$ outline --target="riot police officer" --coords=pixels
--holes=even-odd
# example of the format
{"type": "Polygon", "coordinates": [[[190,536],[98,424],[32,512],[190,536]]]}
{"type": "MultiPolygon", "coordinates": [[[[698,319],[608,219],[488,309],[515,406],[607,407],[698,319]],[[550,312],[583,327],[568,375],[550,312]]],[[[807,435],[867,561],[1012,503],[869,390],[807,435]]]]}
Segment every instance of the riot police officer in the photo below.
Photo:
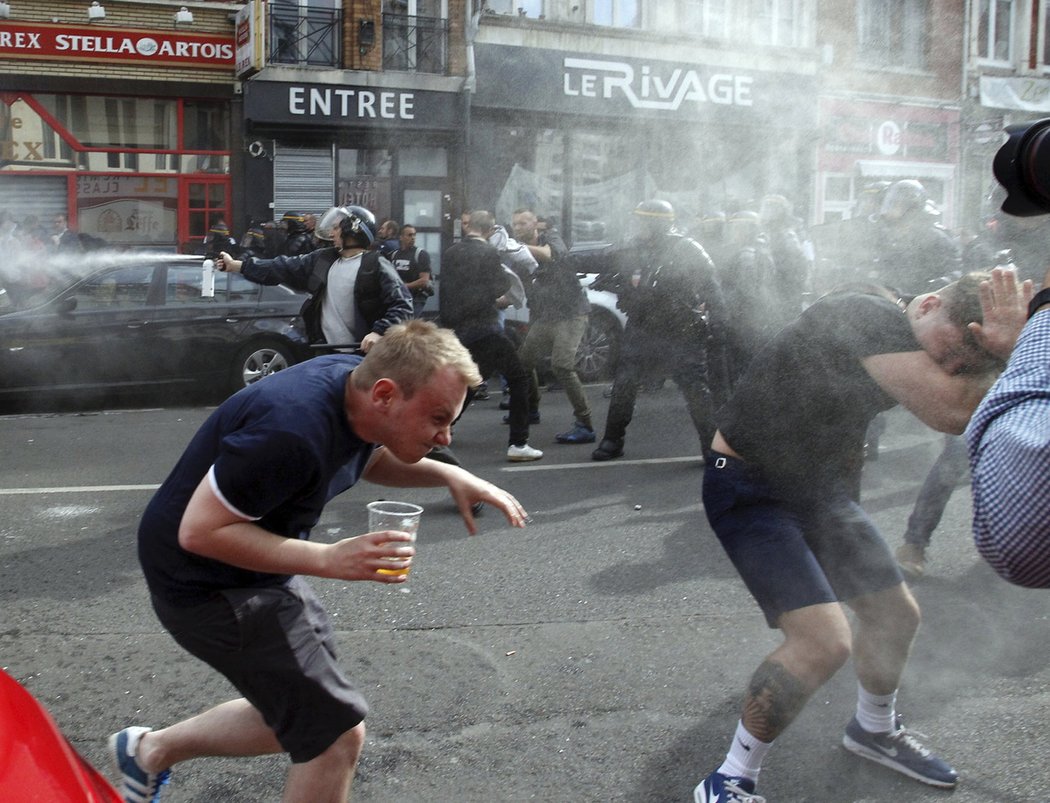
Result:
{"type": "Polygon", "coordinates": [[[603,280],[603,286],[618,293],[618,305],[627,315],[620,357],[615,374],[604,435],[592,458],[601,462],[623,456],[625,432],[632,418],[639,385],[645,378],[671,376],[682,393],[705,455],[714,434],[711,378],[720,402],[725,386],[724,337],[724,303],[712,262],[700,244],[674,230],[675,213],[671,204],[660,199],[641,202],[631,214],[638,232],[632,248],[622,255],[616,275],[603,280]]]}
{"type": "Polygon", "coordinates": [[[921,182],[913,179],[905,179],[894,183],[886,190],[873,232],[875,246],[864,279],[891,288],[904,295],[916,295],[929,291],[932,286],[942,286],[960,275],[962,267],[960,246],[938,222],[939,213],[921,182]]]}
{"type": "Polygon", "coordinates": [[[309,253],[315,249],[315,243],[311,234],[307,228],[305,215],[294,211],[286,211],[283,216],[281,222],[285,230],[286,236],[279,253],[284,256],[297,256],[309,253]]]}

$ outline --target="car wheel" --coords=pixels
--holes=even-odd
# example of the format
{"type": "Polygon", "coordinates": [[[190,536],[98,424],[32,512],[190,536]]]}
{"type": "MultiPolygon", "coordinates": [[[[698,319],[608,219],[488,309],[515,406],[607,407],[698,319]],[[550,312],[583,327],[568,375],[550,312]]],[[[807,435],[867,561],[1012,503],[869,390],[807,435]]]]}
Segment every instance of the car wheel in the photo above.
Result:
{"type": "Polygon", "coordinates": [[[290,347],[274,341],[264,341],[250,344],[239,351],[234,363],[231,378],[231,388],[234,392],[250,385],[271,374],[295,364],[296,359],[290,347]]]}
{"type": "Polygon", "coordinates": [[[618,320],[613,316],[605,312],[592,311],[588,321],[588,325],[577,352],[576,359],[576,369],[581,382],[595,382],[610,379],[614,371],[619,357],[622,328],[618,320]]]}

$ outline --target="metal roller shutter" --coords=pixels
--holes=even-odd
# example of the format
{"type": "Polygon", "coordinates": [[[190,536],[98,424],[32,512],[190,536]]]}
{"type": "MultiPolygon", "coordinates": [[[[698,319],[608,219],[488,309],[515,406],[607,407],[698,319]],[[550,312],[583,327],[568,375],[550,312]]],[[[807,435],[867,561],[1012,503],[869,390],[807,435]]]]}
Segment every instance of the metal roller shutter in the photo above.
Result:
{"type": "Polygon", "coordinates": [[[318,148],[301,147],[277,142],[274,148],[274,216],[277,220],[287,211],[321,215],[333,205],[335,190],[335,163],[333,146],[318,148]]]}
{"type": "Polygon", "coordinates": [[[3,172],[0,176],[0,209],[6,210],[20,224],[27,216],[36,215],[42,224],[50,231],[51,217],[57,213],[67,214],[67,195],[68,179],[63,176],[29,176],[3,172]]]}

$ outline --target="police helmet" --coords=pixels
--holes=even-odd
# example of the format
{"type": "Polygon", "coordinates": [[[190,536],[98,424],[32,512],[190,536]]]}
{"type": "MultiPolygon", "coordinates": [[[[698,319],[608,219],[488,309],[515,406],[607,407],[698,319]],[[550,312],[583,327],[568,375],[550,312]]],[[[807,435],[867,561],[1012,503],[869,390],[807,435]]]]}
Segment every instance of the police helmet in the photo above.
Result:
{"type": "Polygon", "coordinates": [[[638,204],[632,212],[632,216],[638,229],[643,235],[648,237],[671,232],[673,228],[675,219],[675,212],[673,207],[669,202],[658,199],[649,199],[638,204]]]}
{"type": "Polygon", "coordinates": [[[363,207],[354,205],[332,207],[327,211],[315,228],[319,236],[330,240],[334,238],[336,228],[338,227],[340,239],[353,238],[364,247],[371,247],[376,239],[377,225],[375,215],[369,210],[363,207]]]}
{"type": "Polygon", "coordinates": [[[905,179],[893,183],[885,192],[880,210],[880,216],[893,220],[900,219],[914,212],[928,209],[929,197],[923,185],[919,181],[912,179],[905,179]]]}
{"type": "Polygon", "coordinates": [[[761,200],[758,214],[762,226],[767,228],[780,229],[789,226],[793,221],[793,210],[791,202],[784,196],[779,194],[767,194],[761,200]]]}
{"type": "Polygon", "coordinates": [[[305,218],[301,213],[293,211],[286,211],[280,220],[285,226],[288,234],[297,234],[306,231],[305,222],[305,218]]]}
{"type": "Polygon", "coordinates": [[[731,214],[727,222],[727,236],[732,243],[742,243],[749,242],[757,236],[760,230],[760,217],[757,212],[749,210],[739,210],[731,214]]]}

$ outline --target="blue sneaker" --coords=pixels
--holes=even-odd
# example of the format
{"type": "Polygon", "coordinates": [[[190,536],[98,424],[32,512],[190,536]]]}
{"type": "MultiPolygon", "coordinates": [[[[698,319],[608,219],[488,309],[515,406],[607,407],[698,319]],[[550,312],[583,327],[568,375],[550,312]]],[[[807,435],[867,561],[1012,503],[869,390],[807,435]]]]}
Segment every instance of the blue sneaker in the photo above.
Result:
{"type": "Polygon", "coordinates": [[[855,718],[847,725],[843,740],[843,746],[852,752],[926,784],[942,788],[952,788],[956,786],[958,778],[956,771],[922,744],[917,737],[927,738],[921,734],[906,730],[898,716],[895,730],[883,733],[871,733],[863,729],[855,718]]]}
{"type": "Polygon", "coordinates": [[[112,735],[107,742],[114,767],[121,777],[118,790],[126,803],[156,803],[160,798],[160,787],[168,783],[170,776],[170,768],[157,773],[150,773],[140,767],[135,758],[135,752],[142,735],[150,731],[148,727],[132,726],[112,735]]]}
{"type": "Polygon", "coordinates": [[[596,439],[596,435],[593,429],[585,425],[578,421],[575,421],[572,429],[566,432],[560,433],[555,436],[556,442],[563,444],[579,444],[594,443],[596,439]]]}
{"type": "Polygon", "coordinates": [[[695,803],[765,803],[765,798],[754,794],[755,782],[749,779],[727,776],[714,771],[700,784],[694,790],[693,795],[695,803]]]}

